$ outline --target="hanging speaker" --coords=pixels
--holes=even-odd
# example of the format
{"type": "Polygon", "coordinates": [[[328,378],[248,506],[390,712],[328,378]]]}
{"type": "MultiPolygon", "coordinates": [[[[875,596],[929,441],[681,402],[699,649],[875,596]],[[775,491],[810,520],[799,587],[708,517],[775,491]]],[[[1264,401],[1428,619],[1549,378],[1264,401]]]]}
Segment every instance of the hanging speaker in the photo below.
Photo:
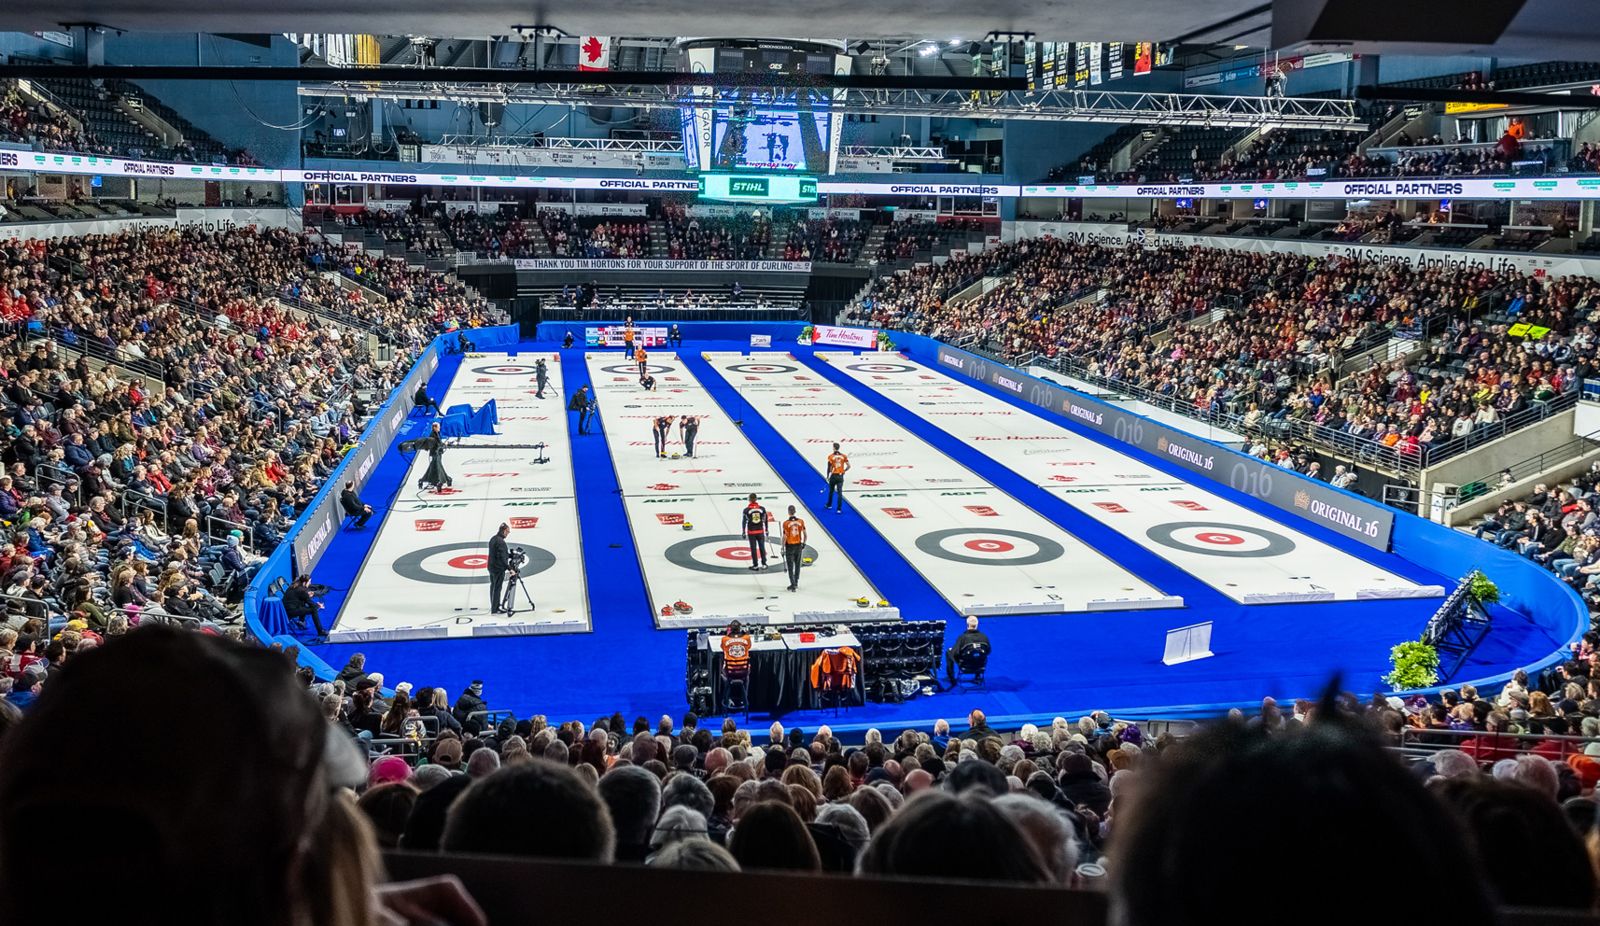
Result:
{"type": "Polygon", "coordinates": [[[494,127],[500,125],[503,117],[504,104],[499,102],[480,102],[477,108],[480,122],[487,127],[494,127]]]}

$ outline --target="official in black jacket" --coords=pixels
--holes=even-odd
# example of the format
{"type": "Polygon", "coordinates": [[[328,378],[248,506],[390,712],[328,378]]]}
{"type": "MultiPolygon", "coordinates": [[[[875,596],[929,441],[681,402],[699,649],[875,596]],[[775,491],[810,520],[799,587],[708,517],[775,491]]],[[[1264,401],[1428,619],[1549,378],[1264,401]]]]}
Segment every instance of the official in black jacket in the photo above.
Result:
{"type": "Polygon", "coordinates": [[[509,568],[509,546],[507,540],[510,528],[508,524],[502,522],[495,535],[489,540],[488,563],[491,586],[491,613],[502,613],[503,587],[506,573],[509,568]]]}
{"type": "Polygon", "coordinates": [[[314,601],[310,593],[310,576],[302,573],[284,592],[282,601],[285,610],[290,619],[297,622],[302,622],[309,619],[315,627],[318,637],[326,637],[326,632],[320,620],[320,612],[323,607],[322,603],[314,601]]]}
{"type": "Polygon", "coordinates": [[[956,656],[969,646],[981,644],[986,647],[992,649],[989,639],[985,634],[978,629],[978,617],[969,615],[966,619],[966,630],[958,636],[954,644],[946,650],[945,657],[946,677],[953,682],[954,678],[956,656]]]}

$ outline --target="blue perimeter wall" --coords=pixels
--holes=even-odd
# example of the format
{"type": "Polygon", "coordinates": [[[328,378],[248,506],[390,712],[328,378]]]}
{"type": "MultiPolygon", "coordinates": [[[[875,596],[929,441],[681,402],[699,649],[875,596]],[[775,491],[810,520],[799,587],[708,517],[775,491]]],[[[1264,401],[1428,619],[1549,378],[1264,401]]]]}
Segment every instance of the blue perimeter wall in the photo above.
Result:
{"type": "MultiPolygon", "coordinates": [[[[1391,540],[1392,553],[1444,577],[1459,577],[1475,565],[1499,586],[1501,596],[1496,619],[1523,619],[1564,644],[1543,661],[1525,667],[1531,674],[1567,659],[1569,649],[1589,627],[1588,608],[1574,590],[1531,561],[1460,532],[1404,512],[1397,512],[1391,540]]],[[[1265,504],[1230,487],[1171,467],[1163,460],[1126,446],[1117,449],[1188,482],[1208,482],[1207,489],[1368,560],[1372,551],[1292,512],[1265,504]]],[[[293,577],[292,540],[305,525],[298,520],[259,571],[244,595],[244,614],[249,630],[264,643],[299,646],[295,637],[269,635],[260,620],[260,606],[272,581],[293,577]]],[[[698,339],[743,339],[752,334],[772,335],[775,349],[805,326],[795,322],[767,323],[686,322],[679,324],[689,351],[698,339]]],[[[937,364],[938,341],[914,334],[893,333],[897,348],[916,360],[988,391],[988,387],[937,364]]],[[[514,350],[521,342],[516,325],[468,331],[477,350],[514,350]]],[[[559,343],[569,330],[581,345],[584,328],[615,324],[621,321],[590,320],[541,325],[533,341],[559,343]]],[[[307,649],[299,651],[299,664],[311,667],[321,679],[331,679],[336,670],[307,649]]],[[[355,454],[347,454],[346,461],[332,474],[306,511],[314,511],[321,498],[342,484],[344,468],[355,454]]],[[[1509,673],[1486,678],[1451,682],[1454,686],[1473,684],[1486,689],[1509,680],[1509,673]]],[[[1080,429],[1069,417],[1049,414],[1066,427],[1089,438],[1106,443],[1104,436],[1080,429]]],[[[1245,458],[1232,448],[1194,437],[1223,456],[1245,458]]],[[[391,395],[370,421],[377,423],[396,397],[391,395]]],[[[1114,407],[1084,394],[1083,404],[1114,407]]],[[[441,348],[454,343],[455,334],[439,336],[441,348]]],[[[1285,470],[1286,478],[1307,479],[1301,475],[1285,470]]],[[[1033,376],[1017,371],[1019,378],[1035,380],[1033,376]]]]}

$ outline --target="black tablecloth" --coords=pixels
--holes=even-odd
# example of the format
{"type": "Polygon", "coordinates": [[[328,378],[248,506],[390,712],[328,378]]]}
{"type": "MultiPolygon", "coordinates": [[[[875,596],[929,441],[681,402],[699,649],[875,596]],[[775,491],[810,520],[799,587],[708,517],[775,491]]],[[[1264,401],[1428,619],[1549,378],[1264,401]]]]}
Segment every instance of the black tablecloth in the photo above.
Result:
{"type": "MultiPolygon", "coordinates": [[[[747,697],[750,712],[778,715],[798,710],[820,708],[824,706],[821,692],[810,685],[810,668],[823,651],[819,649],[790,650],[786,648],[756,649],[752,651],[747,697]]],[[[722,671],[723,655],[720,650],[700,650],[701,658],[710,653],[712,660],[711,685],[717,709],[725,712],[725,682],[722,671]]],[[[857,667],[853,687],[842,699],[841,706],[858,706],[865,703],[865,663],[857,667]]]]}

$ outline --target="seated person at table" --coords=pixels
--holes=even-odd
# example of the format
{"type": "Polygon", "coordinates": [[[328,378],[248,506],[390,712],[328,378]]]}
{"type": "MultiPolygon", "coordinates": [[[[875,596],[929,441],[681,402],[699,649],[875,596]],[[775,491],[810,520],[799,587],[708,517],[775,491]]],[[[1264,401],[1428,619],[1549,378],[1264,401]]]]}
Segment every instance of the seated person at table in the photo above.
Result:
{"type": "Polygon", "coordinates": [[[747,687],[753,641],[750,635],[744,633],[741,625],[737,620],[729,625],[720,643],[724,658],[723,667],[723,676],[728,684],[728,691],[731,695],[733,682],[738,682],[740,694],[739,703],[742,705],[747,694],[747,687]]]}

